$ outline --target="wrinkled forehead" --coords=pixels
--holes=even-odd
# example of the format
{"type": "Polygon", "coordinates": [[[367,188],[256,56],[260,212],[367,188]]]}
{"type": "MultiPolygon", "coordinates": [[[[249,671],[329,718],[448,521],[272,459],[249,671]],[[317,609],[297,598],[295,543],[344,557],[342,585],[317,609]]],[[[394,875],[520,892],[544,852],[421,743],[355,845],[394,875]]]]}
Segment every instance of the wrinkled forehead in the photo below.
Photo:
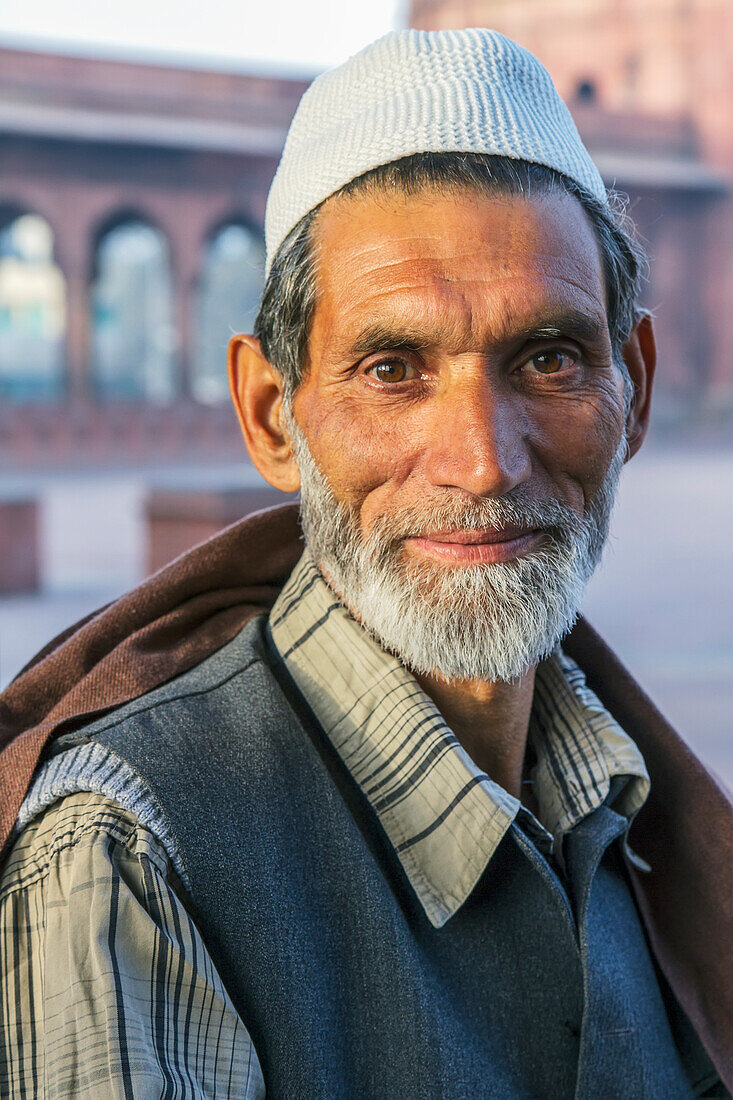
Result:
{"type": "Polygon", "coordinates": [[[323,205],[314,224],[312,236],[316,266],[317,302],[313,330],[329,340],[372,315],[374,320],[387,316],[403,320],[433,320],[437,324],[462,312],[474,322],[479,311],[490,327],[521,325],[542,315],[570,309],[591,316],[601,327],[606,325],[605,287],[602,259],[595,231],[583,207],[574,196],[559,190],[528,194],[486,194],[473,189],[443,190],[431,186],[409,195],[379,191],[337,196],[323,205]]]}

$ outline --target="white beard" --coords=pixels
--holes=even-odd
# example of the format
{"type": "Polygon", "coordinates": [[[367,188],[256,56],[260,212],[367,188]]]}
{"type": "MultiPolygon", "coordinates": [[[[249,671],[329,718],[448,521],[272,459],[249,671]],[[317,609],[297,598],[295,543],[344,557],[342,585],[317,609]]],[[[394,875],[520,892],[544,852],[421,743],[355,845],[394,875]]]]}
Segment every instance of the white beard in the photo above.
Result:
{"type": "Polygon", "coordinates": [[[595,498],[582,516],[554,499],[535,500],[523,485],[503,497],[417,505],[377,519],[367,537],[362,534],[357,511],[339,502],[316,465],[300,429],[289,414],[288,423],[301,476],[301,519],[307,547],[333,591],[373,638],[416,674],[440,674],[446,679],[477,679],[513,682],[550,653],[577,619],[585,586],[601,558],[626,449],[624,437],[595,498]],[[402,539],[432,530],[498,528],[507,525],[542,529],[546,534],[537,550],[507,562],[452,566],[414,557],[403,549],[402,539]]]}

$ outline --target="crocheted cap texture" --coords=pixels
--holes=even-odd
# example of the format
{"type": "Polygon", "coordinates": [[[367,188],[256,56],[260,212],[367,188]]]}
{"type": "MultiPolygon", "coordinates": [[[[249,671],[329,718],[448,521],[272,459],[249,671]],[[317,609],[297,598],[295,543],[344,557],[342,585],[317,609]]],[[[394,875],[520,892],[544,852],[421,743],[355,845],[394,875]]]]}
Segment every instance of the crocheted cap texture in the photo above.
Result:
{"type": "Polygon", "coordinates": [[[550,166],[578,182],[600,201],[607,201],[602,178],[581,141],[569,111],[558,94],[546,69],[533,54],[498,32],[486,29],[433,31],[404,30],[387,34],[336,68],[317,77],[304,94],[292,122],[268,198],[265,223],[268,271],[281,242],[306,213],[354,178],[376,167],[419,152],[465,151],[509,156],[550,166]]]}

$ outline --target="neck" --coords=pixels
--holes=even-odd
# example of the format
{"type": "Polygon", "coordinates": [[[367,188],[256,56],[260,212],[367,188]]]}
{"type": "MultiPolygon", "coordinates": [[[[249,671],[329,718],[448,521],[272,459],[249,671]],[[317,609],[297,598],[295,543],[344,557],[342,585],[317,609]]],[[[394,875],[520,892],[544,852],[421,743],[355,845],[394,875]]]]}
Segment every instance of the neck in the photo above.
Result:
{"type": "MultiPolygon", "coordinates": [[[[537,816],[539,809],[530,787],[522,787],[522,781],[535,677],[534,665],[517,682],[509,683],[504,681],[462,680],[447,681],[439,674],[413,674],[424,690],[435,703],[444,719],[475,764],[509,793],[524,802],[537,816]]],[[[326,583],[345,605],[357,621],[361,621],[340,590],[330,579],[327,572],[319,565],[326,583]]]]}
{"type": "Polygon", "coordinates": [[[525,800],[522,791],[522,780],[535,676],[534,666],[517,683],[491,682],[476,680],[447,681],[434,673],[416,677],[426,693],[431,697],[462,746],[478,767],[516,798],[525,800]]]}

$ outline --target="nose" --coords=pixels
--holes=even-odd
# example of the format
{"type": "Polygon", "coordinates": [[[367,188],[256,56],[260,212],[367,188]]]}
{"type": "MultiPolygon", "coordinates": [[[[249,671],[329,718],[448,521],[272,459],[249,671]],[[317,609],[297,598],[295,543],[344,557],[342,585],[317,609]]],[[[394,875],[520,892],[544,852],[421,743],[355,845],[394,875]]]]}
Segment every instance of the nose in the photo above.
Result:
{"type": "Polygon", "coordinates": [[[435,412],[428,448],[426,473],[429,482],[436,487],[458,489],[476,496],[498,497],[530,479],[532,472],[528,419],[517,394],[501,391],[485,378],[467,382],[447,391],[435,412]]]}

